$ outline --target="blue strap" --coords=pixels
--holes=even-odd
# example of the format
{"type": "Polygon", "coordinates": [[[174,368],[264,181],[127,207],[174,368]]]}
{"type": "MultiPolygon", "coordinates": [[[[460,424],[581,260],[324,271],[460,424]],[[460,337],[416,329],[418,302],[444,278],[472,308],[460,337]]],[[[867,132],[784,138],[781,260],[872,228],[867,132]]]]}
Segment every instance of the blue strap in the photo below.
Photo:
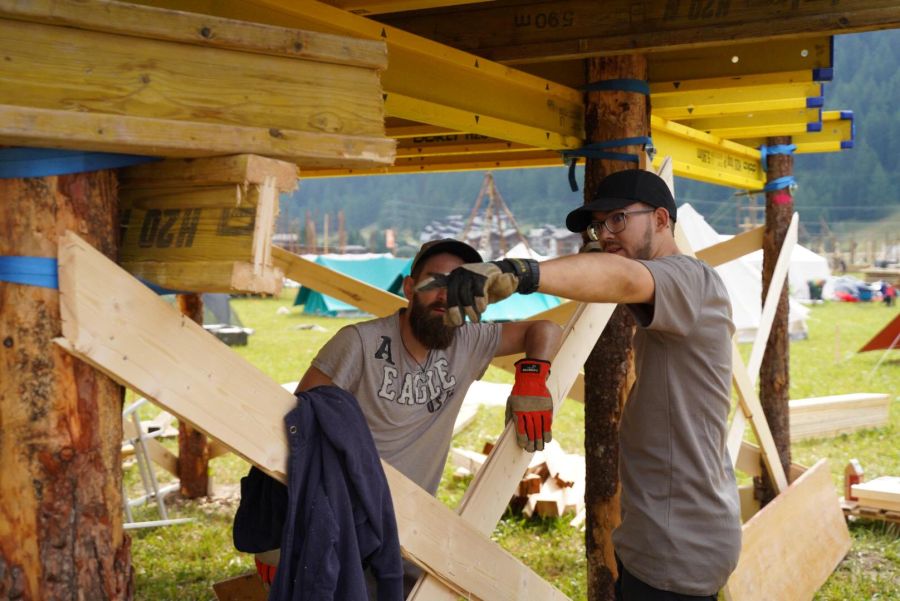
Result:
{"type": "Polygon", "coordinates": [[[611,79],[588,83],[580,89],[584,91],[618,91],[639,93],[645,95],[650,95],[650,87],[647,81],[638,79],[611,79]]]}
{"type": "Polygon", "coordinates": [[[783,144],[768,146],[762,144],[759,148],[761,155],[761,160],[762,168],[764,172],[768,169],[766,164],[768,156],[777,154],[790,155],[796,151],[797,147],[795,144],[784,145],[783,144]]]}
{"type": "Polygon", "coordinates": [[[0,149],[0,178],[32,178],[119,168],[148,162],[162,160],[158,157],[152,157],[113,153],[76,151],[46,148],[23,148],[16,147],[0,149]]]}
{"type": "Polygon", "coordinates": [[[766,183],[764,187],[764,192],[772,192],[788,188],[796,184],[796,182],[793,176],[785,176],[766,183]]]}
{"type": "Polygon", "coordinates": [[[22,256],[0,256],[0,281],[58,289],[57,260],[53,258],[22,256]]]}
{"type": "Polygon", "coordinates": [[[561,151],[565,162],[569,165],[568,179],[572,191],[579,191],[575,175],[575,167],[578,157],[612,160],[639,163],[639,157],[634,154],[609,151],[605,149],[634,145],[643,145],[651,156],[656,153],[652,143],[652,139],[649,135],[629,138],[619,139],[593,143],[588,144],[578,149],[565,150],[561,151]]]}

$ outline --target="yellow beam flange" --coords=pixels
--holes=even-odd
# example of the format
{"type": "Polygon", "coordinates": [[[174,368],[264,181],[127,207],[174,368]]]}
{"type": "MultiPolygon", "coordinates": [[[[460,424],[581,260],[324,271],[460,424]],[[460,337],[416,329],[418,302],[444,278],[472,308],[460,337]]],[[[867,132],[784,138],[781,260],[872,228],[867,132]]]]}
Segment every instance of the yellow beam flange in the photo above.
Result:
{"type": "Polygon", "coordinates": [[[312,169],[301,171],[301,178],[338,177],[357,175],[371,175],[413,173],[427,173],[547,167],[563,167],[561,155],[554,151],[538,150],[467,155],[430,156],[398,158],[393,166],[373,169],[312,169]]]}
{"type": "Polygon", "coordinates": [[[653,141],[658,153],[654,162],[657,167],[665,156],[672,156],[674,173],[679,176],[700,181],[743,189],[761,189],[767,180],[760,162],[760,152],[755,149],[676,123],[654,115],[651,119],[651,129],[653,141]]]}
{"type": "Polygon", "coordinates": [[[477,155],[508,152],[513,159],[516,153],[535,151],[533,147],[495,139],[475,134],[444,134],[440,135],[415,137],[398,140],[396,158],[402,158],[463,155],[477,155]]]}
{"type": "Polygon", "coordinates": [[[771,85],[671,92],[653,94],[651,90],[652,113],[664,118],[681,121],[701,118],[745,114],[760,111],[774,111],[804,109],[810,106],[822,106],[822,84],[810,83],[771,85]]]}
{"type": "Polygon", "coordinates": [[[576,148],[582,145],[584,116],[582,94],[576,90],[508,67],[313,0],[135,0],[140,3],[219,16],[354,37],[384,41],[388,48],[388,67],[382,77],[382,84],[389,97],[387,114],[462,131],[494,136],[505,129],[500,138],[541,148],[576,148]],[[436,118],[438,122],[430,123],[423,115],[436,118]]]}
{"type": "Polygon", "coordinates": [[[776,71],[767,73],[744,75],[668,81],[655,81],[650,83],[651,94],[655,97],[661,97],[666,95],[717,90],[725,90],[797,84],[807,84],[830,80],[831,72],[822,73],[813,69],[803,69],[794,71],[776,71]]]}
{"type": "Polygon", "coordinates": [[[574,138],[506,119],[475,113],[441,104],[388,92],[385,96],[385,110],[387,114],[406,119],[416,119],[428,124],[515,142],[538,148],[551,149],[578,148],[581,144],[580,138],[574,138]]]}
{"type": "Polygon", "coordinates": [[[815,131],[821,128],[821,108],[784,111],[761,111],[748,114],[698,119],[690,121],[690,127],[724,138],[733,139],[756,137],[787,136],[815,131]]]}
{"type": "MultiPolygon", "coordinates": [[[[828,152],[835,152],[853,148],[854,144],[855,131],[852,111],[823,111],[822,118],[822,130],[818,132],[811,132],[792,135],[792,143],[797,146],[795,153],[802,154],[828,152]]],[[[766,143],[766,138],[748,138],[737,140],[739,143],[756,148],[766,143]]]]}

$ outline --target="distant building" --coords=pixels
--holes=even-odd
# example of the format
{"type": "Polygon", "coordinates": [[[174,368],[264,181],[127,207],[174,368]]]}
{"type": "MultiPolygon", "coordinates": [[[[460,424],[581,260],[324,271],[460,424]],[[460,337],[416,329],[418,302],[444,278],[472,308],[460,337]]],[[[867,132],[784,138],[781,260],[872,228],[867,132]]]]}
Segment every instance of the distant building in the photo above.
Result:
{"type": "Polygon", "coordinates": [[[583,243],[581,234],[571,232],[565,228],[560,228],[549,224],[545,224],[531,229],[528,234],[529,245],[540,254],[550,257],[554,257],[578,253],[583,243]]]}

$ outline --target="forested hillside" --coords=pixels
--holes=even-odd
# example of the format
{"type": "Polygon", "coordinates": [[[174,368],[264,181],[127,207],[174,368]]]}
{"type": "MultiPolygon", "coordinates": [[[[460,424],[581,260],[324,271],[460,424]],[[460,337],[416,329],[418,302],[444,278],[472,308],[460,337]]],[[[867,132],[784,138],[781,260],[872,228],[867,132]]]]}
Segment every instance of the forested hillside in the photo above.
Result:
{"type": "MultiPolygon", "coordinates": [[[[840,36],[835,39],[835,80],[825,84],[825,109],[843,109],[855,112],[856,136],[855,148],[838,153],[796,156],[795,176],[799,184],[794,201],[807,231],[814,234],[820,231],[822,218],[832,230],[840,232],[858,222],[878,222],[900,232],[900,210],[900,30],[840,36]]],[[[336,228],[336,212],[343,208],[351,243],[366,243],[359,230],[376,231],[391,227],[411,243],[425,224],[455,213],[468,214],[476,200],[483,177],[483,172],[443,174],[425,174],[304,180],[292,198],[283,200],[279,231],[300,231],[307,210],[315,217],[320,234],[324,213],[331,213],[332,233],[336,228]]],[[[582,202],[581,192],[570,192],[565,168],[495,171],[496,185],[523,228],[544,223],[562,224],[565,213],[582,202]]],[[[691,202],[720,232],[733,232],[737,224],[738,200],[733,189],[678,179],[676,186],[679,202],[691,202]]]]}

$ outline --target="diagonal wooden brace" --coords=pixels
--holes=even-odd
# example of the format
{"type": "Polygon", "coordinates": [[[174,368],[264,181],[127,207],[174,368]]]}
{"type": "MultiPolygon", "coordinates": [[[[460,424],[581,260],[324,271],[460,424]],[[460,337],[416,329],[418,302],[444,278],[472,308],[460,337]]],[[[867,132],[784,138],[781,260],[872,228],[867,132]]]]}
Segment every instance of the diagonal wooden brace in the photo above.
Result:
{"type": "MultiPolygon", "coordinates": [[[[59,250],[60,299],[64,338],[58,342],[76,356],[193,424],[275,478],[285,479],[287,448],[282,417],[296,405],[295,397],[189,319],[184,318],[142,284],[70,231],[62,238],[59,250]]],[[[403,554],[458,594],[484,600],[562,600],[568,598],[452,511],[387,464],[383,464],[392,493],[403,554]]]]}

